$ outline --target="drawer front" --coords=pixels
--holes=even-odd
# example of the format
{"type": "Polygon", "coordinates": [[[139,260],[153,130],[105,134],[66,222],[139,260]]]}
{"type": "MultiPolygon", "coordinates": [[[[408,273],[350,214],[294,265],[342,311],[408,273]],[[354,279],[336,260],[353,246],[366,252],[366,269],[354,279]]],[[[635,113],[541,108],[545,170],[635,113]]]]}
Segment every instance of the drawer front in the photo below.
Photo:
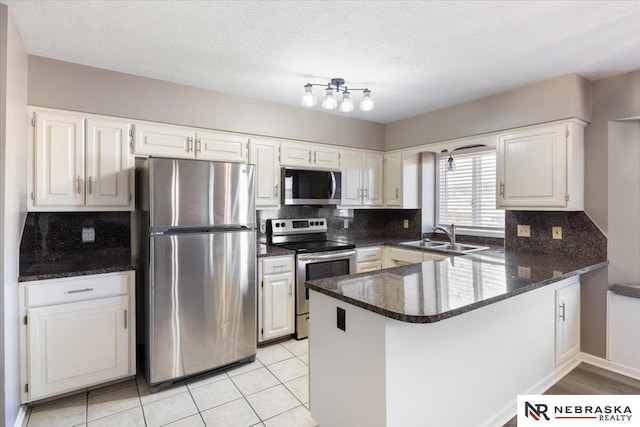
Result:
{"type": "Polygon", "coordinates": [[[415,251],[402,249],[394,247],[389,248],[389,257],[393,263],[394,262],[400,265],[400,263],[404,264],[421,263],[423,262],[423,251],[415,251]]]}
{"type": "Polygon", "coordinates": [[[262,274],[265,275],[283,273],[293,271],[294,261],[294,256],[286,256],[284,257],[278,257],[263,259],[263,267],[262,274]]]}
{"type": "Polygon", "coordinates": [[[357,273],[362,273],[381,270],[382,268],[382,261],[379,260],[377,261],[361,262],[357,263],[357,273]]]}
{"type": "Polygon", "coordinates": [[[365,262],[381,260],[382,256],[382,247],[369,247],[367,248],[361,248],[357,249],[356,254],[357,262],[365,262]]]}
{"type": "Polygon", "coordinates": [[[56,304],[129,294],[132,290],[133,282],[133,272],[119,274],[93,275],[43,281],[25,287],[25,302],[27,307],[32,307],[56,304]]]}

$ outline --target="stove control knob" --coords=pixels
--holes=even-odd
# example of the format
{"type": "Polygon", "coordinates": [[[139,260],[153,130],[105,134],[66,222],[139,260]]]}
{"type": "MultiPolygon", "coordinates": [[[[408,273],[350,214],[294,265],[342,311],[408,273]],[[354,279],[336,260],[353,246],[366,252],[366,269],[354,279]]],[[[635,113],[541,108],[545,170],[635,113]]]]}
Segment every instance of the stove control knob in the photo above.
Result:
{"type": "Polygon", "coordinates": [[[324,225],[324,221],[322,221],[318,224],[320,225],[324,225]]]}
{"type": "Polygon", "coordinates": [[[275,227],[280,227],[280,224],[279,223],[275,223],[275,227]]]}

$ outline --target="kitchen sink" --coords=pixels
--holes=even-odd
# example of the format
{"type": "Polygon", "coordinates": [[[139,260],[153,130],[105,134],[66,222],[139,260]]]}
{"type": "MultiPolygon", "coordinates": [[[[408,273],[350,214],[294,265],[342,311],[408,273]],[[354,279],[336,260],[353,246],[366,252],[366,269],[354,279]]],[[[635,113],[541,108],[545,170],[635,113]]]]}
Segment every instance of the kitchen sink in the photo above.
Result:
{"type": "Polygon", "coordinates": [[[459,254],[463,254],[485,250],[490,248],[489,247],[469,244],[464,244],[460,243],[452,244],[444,242],[431,241],[427,241],[419,240],[421,241],[416,241],[404,242],[400,244],[415,247],[419,247],[436,251],[446,252],[459,254]]]}

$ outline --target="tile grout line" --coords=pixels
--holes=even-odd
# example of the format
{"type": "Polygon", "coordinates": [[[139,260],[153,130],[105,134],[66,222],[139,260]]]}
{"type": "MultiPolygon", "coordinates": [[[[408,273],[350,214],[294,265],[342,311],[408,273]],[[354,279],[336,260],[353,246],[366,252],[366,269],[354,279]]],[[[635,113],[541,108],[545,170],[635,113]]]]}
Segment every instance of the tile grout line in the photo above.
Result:
{"type": "MultiPolygon", "coordinates": [[[[193,402],[197,410],[197,412],[204,426],[206,426],[206,423],[202,415],[202,412],[198,406],[196,401],[192,394],[191,390],[187,384],[185,382],[185,386],[187,389],[187,391],[193,402]]],[[[224,371],[225,373],[226,375],[226,371],[224,371]]]]}
{"type": "Polygon", "coordinates": [[[244,400],[249,406],[258,419],[262,422],[262,419],[255,409],[248,400],[247,398],[246,400],[246,396],[244,393],[237,385],[233,380],[231,377],[229,377],[232,383],[241,394],[244,400]]]}

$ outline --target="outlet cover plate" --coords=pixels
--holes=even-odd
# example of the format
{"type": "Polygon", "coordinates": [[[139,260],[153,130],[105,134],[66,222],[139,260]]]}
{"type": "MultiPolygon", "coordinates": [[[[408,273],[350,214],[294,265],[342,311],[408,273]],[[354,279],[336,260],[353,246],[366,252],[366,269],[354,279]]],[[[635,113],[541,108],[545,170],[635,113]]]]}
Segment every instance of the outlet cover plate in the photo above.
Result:
{"type": "Polygon", "coordinates": [[[82,242],[86,243],[89,242],[94,242],[95,240],[95,229],[94,227],[90,227],[88,228],[82,228],[82,242]]]}
{"type": "Polygon", "coordinates": [[[528,225],[522,225],[518,224],[517,227],[517,236],[520,237],[530,237],[530,226],[528,225]]]}
{"type": "Polygon", "coordinates": [[[404,219],[403,222],[403,227],[406,229],[410,228],[409,227],[409,221],[408,219],[404,219]]]}
{"type": "Polygon", "coordinates": [[[552,238],[555,239],[562,239],[562,227],[556,226],[557,227],[552,227],[552,238]]]}

